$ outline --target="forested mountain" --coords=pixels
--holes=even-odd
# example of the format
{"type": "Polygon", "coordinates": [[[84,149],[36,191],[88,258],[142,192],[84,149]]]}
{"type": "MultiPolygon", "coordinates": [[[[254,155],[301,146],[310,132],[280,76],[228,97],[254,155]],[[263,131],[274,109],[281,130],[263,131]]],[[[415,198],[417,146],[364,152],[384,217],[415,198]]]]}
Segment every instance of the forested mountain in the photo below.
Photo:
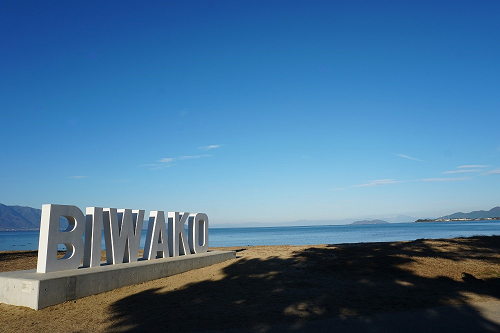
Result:
{"type": "Polygon", "coordinates": [[[39,229],[40,225],[41,209],[37,209],[29,207],[15,206],[7,206],[0,203],[0,230],[18,230],[39,229]]]}
{"type": "Polygon", "coordinates": [[[469,213],[465,213],[459,212],[443,217],[443,218],[450,219],[483,219],[496,217],[500,217],[500,207],[495,207],[487,211],[482,210],[478,211],[474,211],[469,213]]]}

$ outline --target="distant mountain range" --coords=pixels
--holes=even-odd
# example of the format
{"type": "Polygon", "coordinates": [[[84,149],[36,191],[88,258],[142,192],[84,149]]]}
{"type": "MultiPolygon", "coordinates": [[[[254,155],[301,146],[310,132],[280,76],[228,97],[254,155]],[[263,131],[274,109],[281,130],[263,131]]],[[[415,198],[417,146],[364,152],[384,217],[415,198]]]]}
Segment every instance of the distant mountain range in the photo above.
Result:
{"type": "MultiPolygon", "coordinates": [[[[40,226],[41,209],[19,206],[9,206],[0,204],[0,230],[38,230],[40,226]]],[[[409,216],[401,215],[393,218],[385,218],[382,220],[370,220],[356,221],[355,219],[335,220],[329,220],[313,221],[305,220],[277,223],[255,223],[233,224],[215,224],[214,227],[253,227],[276,226],[294,226],[317,225],[350,224],[373,224],[401,222],[412,222],[417,219],[409,216]]],[[[495,207],[487,211],[481,210],[468,213],[459,212],[441,217],[444,219],[485,219],[495,217],[500,217],[500,207],[495,207]]],[[[147,221],[145,221],[143,228],[147,228],[147,221]]]]}
{"type": "Polygon", "coordinates": [[[495,207],[487,211],[482,210],[478,211],[474,211],[469,213],[465,213],[459,212],[449,215],[441,217],[444,219],[483,219],[496,217],[500,217],[500,207],[495,207]]]}
{"type": "Polygon", "coordinates": [[[41,213],[41,209],[37,209],[29,207],[15,206],[7,206],[0,203],[0,230],[28,230],[39,229],[40,225],[41,213]]]}

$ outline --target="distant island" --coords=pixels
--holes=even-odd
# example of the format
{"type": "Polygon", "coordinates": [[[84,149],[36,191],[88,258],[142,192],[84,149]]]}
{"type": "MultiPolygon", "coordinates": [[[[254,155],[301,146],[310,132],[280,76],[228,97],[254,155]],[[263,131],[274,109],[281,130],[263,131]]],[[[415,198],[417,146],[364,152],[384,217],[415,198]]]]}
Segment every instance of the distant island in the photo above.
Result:
{"type": "Polygon", "coordinates": [[[374,220],[365,220],[352,222],[351,225],[366,225],[383,224],[389,224],[389,222],[381,220],[377,220],[378,219],[374,220]]]}

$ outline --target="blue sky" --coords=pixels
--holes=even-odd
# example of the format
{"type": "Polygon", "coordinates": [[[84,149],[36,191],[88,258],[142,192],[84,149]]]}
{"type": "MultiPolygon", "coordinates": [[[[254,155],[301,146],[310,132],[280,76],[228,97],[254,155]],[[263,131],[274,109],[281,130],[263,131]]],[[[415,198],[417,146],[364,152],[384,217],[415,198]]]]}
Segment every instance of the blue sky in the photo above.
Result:
{"type": "Polygon", "coordinates": [[[212,224],[381,217],[402,214],[421,217],[491,208],[500,205],[500,111],[500,1],[461,1],[153,1],[58,2],[0,1],[0,139],[2,143],[0,203],[36,207],[50,203],[152,210],[206,212],[212,224]]]}

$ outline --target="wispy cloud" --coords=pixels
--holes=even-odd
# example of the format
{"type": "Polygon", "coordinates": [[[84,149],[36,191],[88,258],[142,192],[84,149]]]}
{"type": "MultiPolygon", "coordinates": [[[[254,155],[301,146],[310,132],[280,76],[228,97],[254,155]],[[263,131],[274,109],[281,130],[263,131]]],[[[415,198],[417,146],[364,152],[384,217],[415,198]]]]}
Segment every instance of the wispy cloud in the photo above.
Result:
{"type": "Polygon", "coordinates": [[[162,164],[171,164],[177,161],[187,160],[203,158],[207,157],[211,157],[211,155],[204,154],[202,155],[192,155],[173,157],[168,157],[160,159],[158,162],[162,164]]]}
{"type": "Polygon", "coordinates": [[[482,175],[500,175],[500,169],[494,169],[496,170],[492,170],[481,174],[482,175]]]}
{"type": "Polygon", "coordinates": [[[146,163],[148,164],[144,164],[138,165],[141,167],[152,167],[162,165],[159,163],[146,163]]]}
{"type": "MultiPolygon", "coordinates": [[[[483,170],[490,165],[471,164],[469,165],[463,165],[459,166],[454,170],[445,171],[440,174],[445,175],[463,174],[470,173],[470,177],[452,177],[448,178],[444,177],[427,178],[406,180],[386,179],[374,180],[360,184],[347,186],[343,188],[330,188],[329,191],[337,191],[352,188],[360,188],[394,184],[399,183],[422,182],[456,182],[465,181],[477,178],[478,175],[500,175],[500,168],[489,171],[483,170]]],[[[403,158],[419,161],[421,160],[402,154],[394,154],[403,158]]]]}
{"type": "Polygon", "coordinates": [[[443,172],[442,174],[452,174],[465,173],[469,173],[480,172],[483,170],[479,169],[462,169],[458,170],[452,170],[443,172]]]}
{"type": "Polygon", "coordinates": [[[430,182],[447,182],[462,181],[469,180],[472,178],[468,177],[463,177],[459,178],[431,178],[421,179],[421,181],[430,182]]]}
{"type": "Polygon", "coordinates": [[[403,158],[412,160],[417,161],[423,161],[421,160],[416,158],[403,154],[395,154],[395,155],[400,157],[403,158]]]}
{"type": "MultiPolygon", "coordinates": [[[[336,191],[343,190],[347,188],[355,188],[370,187],[383,185],[387,185],[399,183],[420,182],[451,182],[464,181],[472,179],[471,177],[458,177],[456,178],[429,178],[409,180],[384,179],[378,180],[373,180],[363,184],[349,186],[345,188],[332,188],[327,190],[332,191],[336,191]]],[[[500,169],[492,171],[486,174],[500,174],[500,169]]]]}
{"type": "Polygon", "coordinates": [[[175,157],[168,157],[162,158],[155,163],[143,164],[139,166],[142,167],[146,167],[150,169],[151,170],[156,170],[171,167],[175,162],[180,161],[187,160],[204,158],[208,157],[212,157],[212,155],[204,154],[200,155],[187,155],[175,157]]]}
{"type": "Polygon", "coordinates": [[[71,176],[67,178],[74,179],[83,179],[88,178],[87,176],[77,175],[75,176],[71,176]]]}
{"type": "Polygon", "coordinates": [[[220,144],[216,144],[218,145],[211,145],[198,147],[198,149],[204,150],[208,151],[207,150],[217,149],[222,147],[224,145],[220,144]]]}
{"type": "Polygon", "coordinates": [[[172,159],[174,160],[170,162],[173,162],[177,160],[183,160],[196,159],[200,158],[211,157],[211,155],[203,154],[205,155],[198,155],[184,156],[180,156],[172,159]]]}
{"type": "Polygon", "coordinates": [[[458,166],[457,169],[468,169],[481,168],[485,168],[489,166],[487,165],[461,165],[463,166],[458,166]]]}
{"type": "Polygon", "coordinates": [[[166,168],[171,166],[171,164],[163,163],[148,163],[150,164],[146,164],[138,165],[141,167],[145,167],[149,169],[150,170],[156,170],[166,168]]]}
{"type": "Polygon", "coordinates": [[[386,185],[391,184],[404,182],[393,179],[383,179],[381,180],[373,180],[367,183],[358,185],[354,185],[351,187],[369,187],[373,186],[386,185]]]}

